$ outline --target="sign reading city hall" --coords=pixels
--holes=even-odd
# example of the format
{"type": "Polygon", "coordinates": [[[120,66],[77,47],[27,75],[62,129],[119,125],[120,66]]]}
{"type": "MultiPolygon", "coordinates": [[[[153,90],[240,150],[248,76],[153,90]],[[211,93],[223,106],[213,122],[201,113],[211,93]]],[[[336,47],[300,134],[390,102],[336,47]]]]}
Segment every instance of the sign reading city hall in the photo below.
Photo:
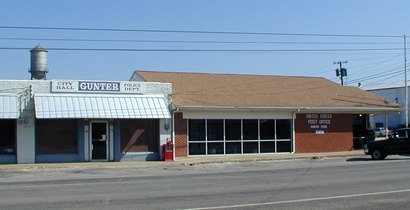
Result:
{"type": "Polygon", "coordinates": [[[332,114],[306,114],[307,123],[311,129],[314,129],[316,134],[324,134],[329,125],[331,125],[332,114]]]}
{"type": "Polygon", "coordinates": [[[138,82],[117,82],[95,81],[74,81],[52,80],[52,92],[78,92],[101,93],[125,93],[140,94],[144,93],[144,83],[138,82]]]}

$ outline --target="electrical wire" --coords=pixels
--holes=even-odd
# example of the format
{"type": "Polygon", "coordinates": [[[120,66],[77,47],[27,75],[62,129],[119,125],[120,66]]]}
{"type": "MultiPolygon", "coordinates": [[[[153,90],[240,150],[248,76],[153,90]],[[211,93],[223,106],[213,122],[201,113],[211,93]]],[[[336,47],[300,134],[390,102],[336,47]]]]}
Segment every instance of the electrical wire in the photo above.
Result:
{"type": "MultiPolygon", "coordinates": [[[[363,53],[377,52],[386,54],[393,51],[403,51],[403,48],[350,48],[334,49],[330,48],[318,49],[158,49],[150,48],[146,49],[138,48],[74,48],[56,47],[54,48],[47,48],[47,50],[64,51],[101,51],[124,52],[211,52],[234,53],[282,53],[317,54],[330,52],[335,53],[342,53],[346,54],[363,53]]],[[[35,30],[48,30],[71,31],[90,31],[113,32],[138,32],[161,33],[179,33],[202,34],[237,35],[254,35],[277,36],[294,36],[317,37],[339,37],[362,38],[403,38],[403,36],[389,35],[331,34],[299,33],[253,32],[229,31],[210,31],[190,30],[134,29],[108,28],[91,28],[69,27],[47,27],[25,26],[0,26],[0,29],[35,30]]],[[[31,41],[50,41],[73,42],[119,42],[154,43],[178,43],[201,44],[277,44],[300,45],[385,45],[404,44],[401,42],[317,42],[259,41],[223,41],[185,40],[153,40],[113,39],[84,39],[62,38],[33,38],[11,37],[0,37],[0,40],[31,41]]],[[[377,76],[386,76],[388,73],[393,74],[395,73],[390,71],[388,72],[381,72],[381,74],[374,74],[352,80],[359,80],[364,81],[373,79],[377,76]]],[[[0,47],[0,50],[29,50],[32,48],[16,47],[0,47]]],[[[374,72],[372,68],[391,61],[397,57],[392,58],[372,65],[364,69],[369,69],[374,72]]],[[[385,66],[378,69],[387,70],[385,66]]],[[[363,74],[362,70],[360,73],[363,74]]]]}
{"type": "Polygon", "coordinates": [[[376,63],[369,64],[358,66],[349,66],[349,68],[355,68],[367,66],[369,67],[365,68],[366,69],[372,68],[378,65],[392,61],[397,59],[402,56],[401,54],[396,56],[395,56],[388,59],[386,59],[376,63]]]}
{"type": "Polygon", "coordinates": [[[375,38],[401,38],[404,36],[392,35],[380,35],[358,34],[330,34],[308,33],[288,33],[266,32],[251,32],[229,31],[211,31],[189,30],[175,30],[153,29],[132,29],[110,28],[91,28],[69,27],[51,27],[29,26],[0,26],[0,29],[38,30],[51,30],[74,31],[95,31],[118,32],[139,32],[162,33],[178,33],[201,34],[215,34],[238,35],[257,35],[280,36],[305,36],[328,37],[352,37],[375,38]]]}
{"type": "MultiPolygon", "coordinates": [[[[404,75],[403,74],[402,72],[397,72],[399,73],[396,73],[388,77],[386,77],[378,79],[374,79],[366,81],[368,83],[373,84],[378,83],[382,81],[385,83],[387,83],[387,81],[389,81],[394,78],[400,78],[404,75]]],[[[364,83],[362,82],[364,81],[360,82],[360,83],[364,83]]]]}
{"type": "Polygon", "coordinates": [[[62,38],[33,38],[11,37],[0,37],[0,40],[28,41],[50,41],[73,42],[114,42],[137,43],[178,43],[201,44],[279,44],[302,45],[387,45],[404,44],[399,42],[299,42],[277,41],[217,41],[195,40],[145,40],[123,39],[84,39],[62,38]]]}
{"type": "MultiPolygon", "coordinates": [[[[151,48],[153,49],[123,48],[74,48],[48,47],[47,50],[64,51],[104,51],[127,52],[334,52],[367,51],[402,51],[402,48],[360,48],[328,49],[157,49],[151,48]]],[[[0,47],[0,50],[31,50],[31,48],[23,47],[0,47]]]]}
{"type": "Polygon", "coordinates": [[[390,76],[392,74],[399,73],[403,73],[403,68],[398,69],[400,70],[392,71],[386,71],[385,73],[381,74],[375,74],[360,78],[352,80],[349,81],[351,82],[360,82],[373,79],[378,78],[380,78],[384,76],[390,76]]]}
{"type": "MultiPolygon", "coordinates": [[[[329,64],[325,65],[324,65],[318,68],[319,69],[328,68],[325,70],[319,71],[306,74],[307,75],[311,75],[309,76],[316,75],[322,75],[324,73],[328,73],[329,71],[329,64]]],[[[348,59],[349,62],[354,61],[374,60],[376,59],[385,58],[385,56],[381,57],[382,56],[376,56],[378,57],[362,58],[352,59],[348,59]]],[[[360,67],[372,65],[374,65],[374,63],[370,64],[369,64],[358,66],[349,66],[349,69],[360,67]]],[[[393,57],[386,60],[393,60],[399,57],[399,56],[403,56],[401,54],[397,54],[397,55],[393,57]]]]}
{"type": "Polygon", "coordinates": [[[388,66],[381,66],[377,68],[366,68],[363,70],[359,70],[361,69],[354,71],[356,72],[350,73],[350,76],[357,77],[360,75],[358,74],[362,75],[375,74],[382,73],[386,71],[394,70],[398,68],[402,68],[403,67],[403,63],[399,62],[388,66]],[[369,70],[364,70],[367,69],[369,70]]]}

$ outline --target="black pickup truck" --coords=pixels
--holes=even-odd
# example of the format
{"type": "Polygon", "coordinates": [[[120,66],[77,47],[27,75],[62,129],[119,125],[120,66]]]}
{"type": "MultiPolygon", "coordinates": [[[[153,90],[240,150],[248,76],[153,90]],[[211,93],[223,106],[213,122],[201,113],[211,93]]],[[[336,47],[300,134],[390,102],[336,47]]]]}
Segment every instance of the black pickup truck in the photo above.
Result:
{"type": "Polygon", "coordinates": [[[385,159],[387,155],[400,154],[410,154],[410,128],[402,128],[394,131],[392,135],[387,139],[383,140],[371,141],[365,143],[363,147],[365,154],[371,155],[372,159],[377,160],[381,160],[385,159]]]}

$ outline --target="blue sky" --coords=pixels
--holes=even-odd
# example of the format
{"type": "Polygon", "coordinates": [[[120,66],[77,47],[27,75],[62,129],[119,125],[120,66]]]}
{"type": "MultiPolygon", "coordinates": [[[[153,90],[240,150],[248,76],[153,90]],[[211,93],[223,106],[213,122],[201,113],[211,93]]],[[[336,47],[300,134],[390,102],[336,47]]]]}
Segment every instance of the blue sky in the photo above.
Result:
{"type": "MultiPolygon", "coordinates": [[[[402,0],[354,0],[340,1],[318,0],[314,1],[290,0],[285,1],[265,0],[209,0],[205,1],[159,0],[140,1],[132,0],[113,1],[105,0],[79,0],[61,1],[41,0],[37,1],[3,0],[0,10],[0,26],[62,27],[75,28],[155,29],[160,30],[258,32],[302,34],[344,34],[389,35],[400,36],[383,38],[369,37],[354,37],[246,35],[173,33],[124,32],[50,30],[29,30],[0,28],[0,48],[31,48],[40,43],[46,48],[99,49],[173,49],[263,50],[358,49],[403,49],[403,34],[410,35],[410,1],[402,0]],[[94,41],[57,41],[43,39],[93,39],[94,41]],[[162,42],[156,41],[199,41],[208,43],[162,42]],[[95,41],[95,40],[135,40],[131,42],[95,41]],[[16,40],[22,38],[31,40],[16,40]]],[[[403,76],[400,72],[404,65],[403,50],[359,51],[247,52],[158,52],[88,51],[72,50],[68,51],[48,50],[49,70],[48,79],[103,80],[128,80],[134,70],[173,71],[213,73],[228,73],[301,76],[320,76],[339,82],[335,74],[334,61],[347,61],[348,76],[347,81],[349,85],[355,85],[359,82],[366,85],[390,81],[403,81],[403,76]]],[[[28,71],[30,60],[29,50],[0,50],[0,60],[1,64],[0,79],[31,79],[28,71]]]]}

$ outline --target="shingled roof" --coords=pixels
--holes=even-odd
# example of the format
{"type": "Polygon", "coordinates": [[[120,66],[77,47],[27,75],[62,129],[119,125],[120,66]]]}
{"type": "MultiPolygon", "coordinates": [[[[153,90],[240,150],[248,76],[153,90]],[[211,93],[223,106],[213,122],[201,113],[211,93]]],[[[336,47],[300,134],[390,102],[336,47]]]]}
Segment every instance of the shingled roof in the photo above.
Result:
{"type": "Polygon", "coordinates": [[[130,80],[135,80],[151,82],[161,82],[172,83],[173,92],[172,96],[173,102],[177,107],[192,108],[231,108],[280,109],[287,110],[291,109],[347,112],[351,113],[356,112],[366,113],[385,112],[397,112],[400,108],[398,104],[386,100],[372,93],[354,87],[342,86],[324,78],[317,77],[278,76],[256,75],[224,74],[198,73],[166,72],[142,71],[136,71],[130,80]]]}

